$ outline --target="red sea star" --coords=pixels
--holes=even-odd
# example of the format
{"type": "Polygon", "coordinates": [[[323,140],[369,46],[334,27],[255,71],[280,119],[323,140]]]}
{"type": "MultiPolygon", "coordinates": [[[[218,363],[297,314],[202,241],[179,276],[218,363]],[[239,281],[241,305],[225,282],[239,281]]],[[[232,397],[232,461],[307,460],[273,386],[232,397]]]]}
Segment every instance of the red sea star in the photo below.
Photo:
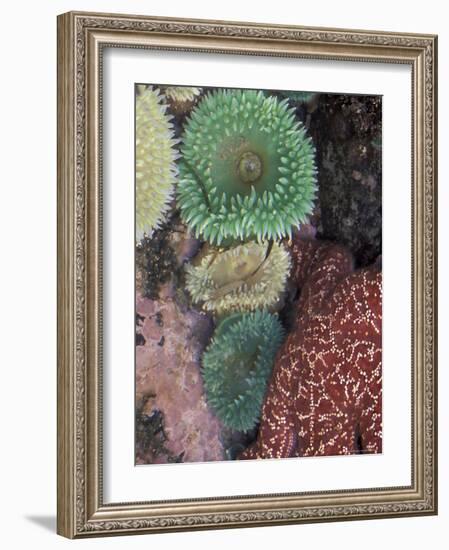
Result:
{"type": "Polygon", "coordinates": [[[381,270],[376,266],[354,271],[352,257],[346,249],[338,245],[297,239],[292,245],[293,267],[293,282],[301,289],[294,326],[278,354],[263,406],[258,440],[240,455],[239,459],[272,458],[382,452],[382,369],[381,365],[382,287],[381,270]]]}

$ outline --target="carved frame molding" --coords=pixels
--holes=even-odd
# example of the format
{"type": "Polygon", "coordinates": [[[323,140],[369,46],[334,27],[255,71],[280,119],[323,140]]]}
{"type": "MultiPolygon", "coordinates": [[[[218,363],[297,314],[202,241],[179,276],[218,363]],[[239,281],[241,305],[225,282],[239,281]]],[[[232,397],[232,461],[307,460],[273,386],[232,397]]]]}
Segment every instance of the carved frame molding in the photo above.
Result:
{"type": "Polygon", "coordinates": [[[437,512],[436,369],[437,302],[436,179],[437,36],[209,21],[71,12],[58,17],[58,533],[71,538],[99,535],[250,526],[433,514],[437,512]],[[104,47],[125,47],[315,58],[364,62],[407,63],[412,67],[413,184],[413,313],[413,413],[412,486],[312,493],[231,497],[163,502],[103,504],[102,497],[101,379],[102,367],[101,338],[101,302],[102,284],[101,261],[102,209],[101,178],[101,116],[102,52],[104,47]]]}

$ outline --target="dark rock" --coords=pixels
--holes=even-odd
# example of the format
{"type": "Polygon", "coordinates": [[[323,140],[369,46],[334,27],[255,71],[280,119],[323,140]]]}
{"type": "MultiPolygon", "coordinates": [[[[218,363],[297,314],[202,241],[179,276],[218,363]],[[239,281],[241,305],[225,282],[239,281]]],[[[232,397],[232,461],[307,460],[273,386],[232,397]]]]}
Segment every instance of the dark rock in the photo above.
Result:
{"type": "Polygon", "coordinates": [[[382,186],[381,142],[382,136],[382,123],[381,96],[362,96],[321,94],[315,111],[310,114],[309,130],[317,150],[320,219],[317,237],[345,244],[352,251],[359,266],[367,266],[381,253],[382,233],[381,210],[382,186]]]}

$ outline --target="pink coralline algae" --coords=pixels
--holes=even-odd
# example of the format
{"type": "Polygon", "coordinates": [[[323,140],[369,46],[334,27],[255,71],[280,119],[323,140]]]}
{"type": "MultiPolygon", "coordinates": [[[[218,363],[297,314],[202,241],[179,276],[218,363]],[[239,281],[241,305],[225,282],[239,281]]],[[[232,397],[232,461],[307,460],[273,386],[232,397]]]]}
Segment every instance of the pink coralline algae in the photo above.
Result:
{"type": "Polygon", "coordinates": [[[136,299],[137,326],[136,349],[136,403],[144,403],[144,413],[148,419],[161,417],[161,426],[157,435],[158,452],[151,448],[143,449],[137,444],[136,460],[138,464],[167,462],[170,457],[177,457],[184,462],[196,462],[224,460],[224,452],[221,440],[222,425],[209,408],[205,398],[200,369],[200,357],[213,329],[212,322],[207,315],[181,307],[176,300],[167,284],[161,291],[159,301],[142,297],[138,292],[136,299]]]}
{"type": "Polygon", "coordinates": [[[273,373],[264,402],[258,440],[240,455],[240,459],[380,453],[382,449],[382,368],[381,364],[382,286],[381,272],[376,265],[354,271],[352,257],[346,249],[338,245],[311,240],[296,239],[292,244],[293,280],[300,290],[295,319],[291,332],[278,353],[273,373]]]}

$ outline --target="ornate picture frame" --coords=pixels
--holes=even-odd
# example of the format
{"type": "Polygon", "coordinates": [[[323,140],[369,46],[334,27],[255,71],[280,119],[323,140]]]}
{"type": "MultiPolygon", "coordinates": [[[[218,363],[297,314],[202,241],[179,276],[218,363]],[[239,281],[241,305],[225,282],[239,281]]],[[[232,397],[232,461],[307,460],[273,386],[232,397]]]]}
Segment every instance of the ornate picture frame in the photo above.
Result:
{"type": "Polygon", "coordinates": [[[347,30],[123,15],[69,12],[58,17],[58,512],[57,529],[59,534],[71,538],[112,535],[287,524],[292,523],[429,515],[437,513],[437,106],[437,36],[429,35],[347,30]],[[232,54],[365,63],[401,64],[411,68],[412,103],[411,262],[412,295],[411,406],[411,485],[384,487],[240,496],[222,495],[208,498],[153,500],[150,493],[146,502],[104,502],[103,391],[103,303],[102,222],[103,196],[102,119],[103,51],[107,48],[119,48],[232,54]]]}

